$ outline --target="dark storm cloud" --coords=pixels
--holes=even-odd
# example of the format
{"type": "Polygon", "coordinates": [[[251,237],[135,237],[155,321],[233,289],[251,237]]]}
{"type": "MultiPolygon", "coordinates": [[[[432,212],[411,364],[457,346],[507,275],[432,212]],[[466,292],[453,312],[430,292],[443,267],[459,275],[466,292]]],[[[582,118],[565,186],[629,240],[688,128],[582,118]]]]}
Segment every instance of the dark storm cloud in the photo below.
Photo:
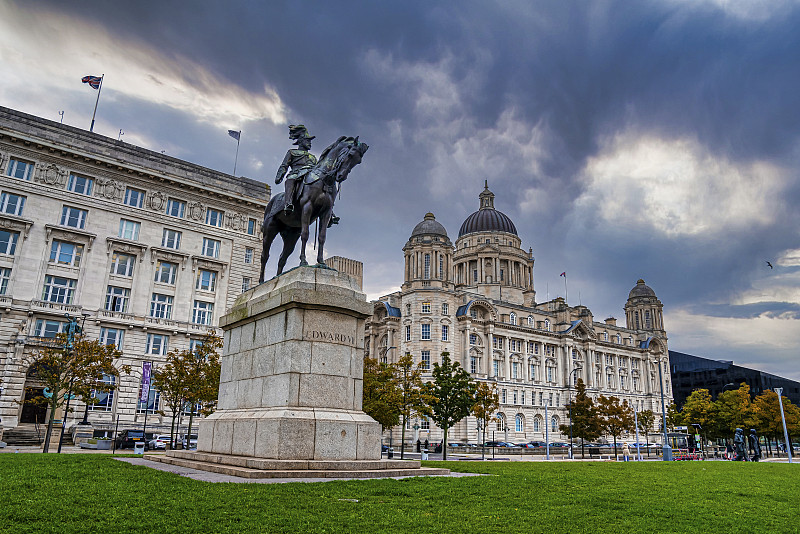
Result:
{"type": "MultiPolygon", "coordinates": [[[[149,45],[169,56],[185,58],[256,94],[273,87],[287,108],[287,122],[305,122],[316,137],[316,153],[340,134],[359,134],[372,146],[362,165],[354,171],[337,206],[345,220],[329,242],[331,251],[365,260],[366,282],[374,292],[400,283],[402,244],[426,211],[434,211],[454,240],[462,219],[476,208],[483,179],[489,179],[498,207],[515,221],[525,246],[534,246],[539,300],[562,292],[558,272],[569,270],[584,302],[598,314],[618,314],[636,278],[645,277],[668,308],[699,301],[723,301],[768,275],[762,262],[798,245],[800,187],[798,183],[800,122],[799,7],[793,3],[764,4],[758,18],[726,11],[711,2],[460,2],[456,3],[414,2],[79,2],[39,2],[34,9],[62,12],[91,21],[122,39],[149,45]],[[706,233],[670,235],[627,223],[623,212],[617,224],[574,204],[587,190],[586,166],[619,134],[691,141],[712,157],[743,167],[765,160],[788,175],[777,204],[769,208],[773,222],[706,233]],[[446,194],[437,189],[437,175],[455,153],[453,165],[465,160],[465,169],[453,169],[446,194]]],[[[208,124],[182,138],[169,134],[191,119],[184,117],[163,128],[170,142],[182,148],[179,157],[228,171],[230,157],[208,124]]],[[[271,182],[277,162],[288,146],[283,126],[259,124],[242,137],[250,144],[245,153],[263,161],[263,169],[242,163],[245,175],[271,182]]],[[[726,318],[797,312],[797,302],[767,302],[728,309],[726,318]]],[[[710,211],[730,209],[712,197],[702,199],[710,211]]],[[[146,128],[145,120],[158,124],[157,114],[148,112],[136,119],[146,128]]]]}

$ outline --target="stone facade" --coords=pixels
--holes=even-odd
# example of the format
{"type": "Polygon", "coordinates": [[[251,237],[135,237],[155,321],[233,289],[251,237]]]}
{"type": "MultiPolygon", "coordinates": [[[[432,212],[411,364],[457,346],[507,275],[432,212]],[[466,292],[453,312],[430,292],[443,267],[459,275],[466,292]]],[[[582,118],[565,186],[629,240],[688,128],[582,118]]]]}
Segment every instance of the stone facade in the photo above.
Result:
{"type": "MultiPolygon", "coordinates": [[[[487,438],[513,442],[544,441],[547,422],[551,441],[565,441],[569,437],[560,434],[558,425],[568,422],[567,406],[577,378],[583,378],[590,396],[616,396],[640,410],[661,411],[658,365],[662,365],[665,397],[671,401],[667,338],[662,319],[662,304],[641,279],[631,292],[625,307],[627,326],[617,326],[614,317],[597,323],[586,306],[571,306],[562,298],[536,303],[533,276],[534,257],[531,249],[524,251],[512,221],[494,208],[494,195],[487,188],[480,195],[480,209],[466,219],[454,245],[443,227],[430,212],[414,229],[404,248],[405,274],[401,290],[374,301],[374,313],[365,326],[365,354],[391,363],[407,352],[424,365],[426,379],[442,352],[447,352],[478,380],[495,384],[501,401],[500,421],[488,428],[487,438]],[[545,403],[548,407],[549,421],[545,422],[545,403]]],[[[477,420],[470,416],[448,432],[449,441],[479,442],[477,420]]],[[[442,432],[426,420],[410,420],[411,439],[440,441],[442,432]]]]}
{"type": "MultiPolygon", "coordinates": [[[[119,428],[141,427],[146,406],[137,402],[144,360],[162,364],[168,350],[186,348],[216,326],[219,318],[243,291],[258,282],[261,223],[270,190],[260,181],[235,177],[92,133],[0,107],[0,191],[0,295],[0,416],[5,429],[46,417],[25,402],[26,392],[38,386],[28,375],[30,353],[48,344],[65,323],[65,314],[85,318],[85,335],[119,345],[124,355],[117,365],[131,365],[132,373],[108,378],[118,384],[117,390],[88,411],[88,419],[97,431],[111,431],[119,418],[119,428]]],[[[169,420],[158,415],[158,394],[153,392],[149,401],[148,428],[156,432],[168,430],[169,420]]],[[[75,412],[67,416],[68,425],[84,417],[84,403],[74,401],[75,412]]]]}

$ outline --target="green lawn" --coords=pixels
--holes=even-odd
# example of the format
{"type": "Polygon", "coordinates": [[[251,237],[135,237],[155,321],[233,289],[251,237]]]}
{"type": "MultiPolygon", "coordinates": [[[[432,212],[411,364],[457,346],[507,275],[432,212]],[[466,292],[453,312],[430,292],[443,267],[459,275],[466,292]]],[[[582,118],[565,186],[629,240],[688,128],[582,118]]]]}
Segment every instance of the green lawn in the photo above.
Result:
{"type": "Polygon", "coordinates": [[[104,455],[0,454],[0,533],[79,532],[83,533],[258,532],[480,533],[545,532],[640,533],[667,532],[715,533],[745,532],[800,532],[800,466],[786,464],[715,462],[633,463],[449,462],[445,465],[453,470],[491,474],[497,476],[284,484],[220,484],[199,482],[144,467],[131,466],[104,455]]]}

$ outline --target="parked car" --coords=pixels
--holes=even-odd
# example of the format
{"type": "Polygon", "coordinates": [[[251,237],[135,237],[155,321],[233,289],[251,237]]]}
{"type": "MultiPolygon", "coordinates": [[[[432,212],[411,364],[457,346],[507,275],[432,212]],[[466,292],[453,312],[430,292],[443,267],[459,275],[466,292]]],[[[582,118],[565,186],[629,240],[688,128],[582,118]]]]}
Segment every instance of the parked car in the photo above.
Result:
{"type": "Polygon", "coordinates": [[[527,443],[522,444],[518,444],[522,447],[529,448],[540,448],[545,447],[545,443],[543,442],[536,441],[532,441],[527,443]]]}
{"type": "Polygon", "coordinates": [[[116,440],[116,448],[121,449],[133,449],[137,442],[145,442],[145,436],[142,430],[123,430],[116,440]]]}
{"type": "Polygon", "coordinates": [[[155,435],[148,443],[148,448],[153,449],[166,449],[167,444],[169,444],[170,440],[170,435],[155,435]]]}
{"type": "Polygon", "coordinates": [[[568,443],[560,442],[552,442],[554,443],[550,443],[550,447],[553,448],[568,448],[569,446],[569,444],[568,443]]]}
{"type": "Polygon", "coordinates": [[[181,441],[183,449],[197,449],[197,441],[198,437],[197,434],[191,434],[189,442],[187,444],[187,435],[183,435],[181,441]]]}

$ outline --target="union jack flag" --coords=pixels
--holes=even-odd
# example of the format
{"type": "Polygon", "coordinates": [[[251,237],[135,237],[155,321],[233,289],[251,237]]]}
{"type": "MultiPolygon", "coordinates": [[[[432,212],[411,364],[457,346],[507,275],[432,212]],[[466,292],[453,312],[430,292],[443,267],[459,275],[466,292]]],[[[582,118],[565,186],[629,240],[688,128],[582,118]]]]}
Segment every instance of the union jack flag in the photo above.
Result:
{"type": "Polygon", "coordinates": [[[102,79],[101,77],[88,75],[83,77],[81,81],[84,83],[88,83],[93,89],[99,89],[102,79]]]}

